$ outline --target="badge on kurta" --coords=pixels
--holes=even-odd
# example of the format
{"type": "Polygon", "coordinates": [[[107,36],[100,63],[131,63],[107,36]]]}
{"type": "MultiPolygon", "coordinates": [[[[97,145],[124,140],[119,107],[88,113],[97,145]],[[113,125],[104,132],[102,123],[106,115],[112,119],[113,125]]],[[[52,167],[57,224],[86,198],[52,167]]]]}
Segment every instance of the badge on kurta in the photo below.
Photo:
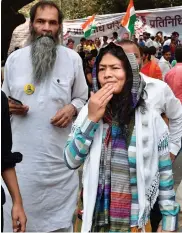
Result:
{"type": "Polygon", "coordinates": [[[35,89],[35,87],[31,84],[26,84],[24,87],[24,92],[28,95],[30,95],[34,93],[35,89]]]}

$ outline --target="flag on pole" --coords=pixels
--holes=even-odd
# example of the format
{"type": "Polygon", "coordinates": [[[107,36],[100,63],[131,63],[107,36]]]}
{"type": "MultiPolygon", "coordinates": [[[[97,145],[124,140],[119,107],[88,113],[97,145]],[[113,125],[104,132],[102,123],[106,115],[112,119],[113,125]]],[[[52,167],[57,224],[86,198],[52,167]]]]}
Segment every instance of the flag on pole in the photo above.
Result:
{"type": "Polygon", "coordinates": [[[96,28],[95,21],[95,15],[94,15],[90,17],[86,22],[81,25],[82,28],[84,32],[84,37],[87,38],[91,36],[93,32],[93,30],[97,29],[96,28]]]}
{"type": "Polygon", "coordinates": [[[134,30],[135,32],[134,28],[136,20],[135,8],[134,7],[133,0],[130,0],[125,16],[123,17],[121,21],[121,25],[127,29],[127,31],[130,31],[131,35],[134,34],[134,30]]]}

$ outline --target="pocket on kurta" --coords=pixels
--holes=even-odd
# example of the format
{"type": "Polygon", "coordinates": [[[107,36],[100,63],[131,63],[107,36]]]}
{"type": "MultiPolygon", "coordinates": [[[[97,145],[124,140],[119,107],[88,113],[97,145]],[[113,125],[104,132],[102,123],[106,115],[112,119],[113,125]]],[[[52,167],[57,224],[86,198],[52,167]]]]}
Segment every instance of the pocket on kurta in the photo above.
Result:
{"type": "Polygon", "coordinates": [[[70,88],[68,83],[65,83],[67,82],[60,79],[62,78],[58,77],[53,77],[53,78],[51,82],[50,90],[49,94],[52,100],[60,102],[62,102],[63,105],[70,103],[69,102],[70,88]]]}

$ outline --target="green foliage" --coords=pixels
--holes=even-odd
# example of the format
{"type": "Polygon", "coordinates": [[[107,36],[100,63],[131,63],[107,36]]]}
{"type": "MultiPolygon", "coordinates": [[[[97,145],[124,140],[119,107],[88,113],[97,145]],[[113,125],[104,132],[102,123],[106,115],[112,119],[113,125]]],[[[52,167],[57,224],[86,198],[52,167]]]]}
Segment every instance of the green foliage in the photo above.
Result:
{"type": "Polygon", "coordinates": [[[174,6],[178,6],[182,5],[182,0],[163,0],[157,1],[159,0],[153,0],[154,6],[159,8],[160,7],[170,7],[171,5],[174,6]]]}
{"type": "Polygon", "coordinates": [[[25,17],[25,18],[29,18],[29,14],[31,7],[39,1],[40,0],[34,0],[34,1],[25,6],[21,9],[20,8],[19,13],[23,14],[25,17]]]}
{"type": "MultiPolygon", "coordinates": [[[[56,3],[57,3],[60,8],[63,12],[65,19],[73,19],[86,17],[90,15],[97,14],[107,14],[114,13],[125,12],[128,4],[129,0],[91,0],[93,1],[85,0],[52,0],[56,3]]],[[[141,0],[134,0],[135,9],[138,10],[149,9],[163,7],[170,7],[171,5],[176,6],[181,5],[182,1],[182,0],[145,0],[147,1],[141,0]]],[[[36,2],[40,1],[41,0],[36,0],[26,6],[19,11],[21,13],[26,17],[28,17],[30,9],[36,2]]]]}

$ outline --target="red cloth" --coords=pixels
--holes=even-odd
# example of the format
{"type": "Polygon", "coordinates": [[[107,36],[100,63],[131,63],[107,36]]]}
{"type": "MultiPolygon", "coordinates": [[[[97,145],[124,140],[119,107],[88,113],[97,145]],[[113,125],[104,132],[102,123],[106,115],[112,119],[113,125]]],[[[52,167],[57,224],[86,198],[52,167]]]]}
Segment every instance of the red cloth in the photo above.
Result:
{"type": "Polygon", "coordinates": [[[182,104],[182,63],[177,63],[166,75],[164,81],[169,85],[172,90],[174,94],[181,102],[182,104]]]}
{"type": "Polygon", "coordinates": [[[150,61],[141,68],[141,72],[146,75],[152,78],[154,78],[162,80],[162,73],[158,64],[153,60],[150,61]]]}

